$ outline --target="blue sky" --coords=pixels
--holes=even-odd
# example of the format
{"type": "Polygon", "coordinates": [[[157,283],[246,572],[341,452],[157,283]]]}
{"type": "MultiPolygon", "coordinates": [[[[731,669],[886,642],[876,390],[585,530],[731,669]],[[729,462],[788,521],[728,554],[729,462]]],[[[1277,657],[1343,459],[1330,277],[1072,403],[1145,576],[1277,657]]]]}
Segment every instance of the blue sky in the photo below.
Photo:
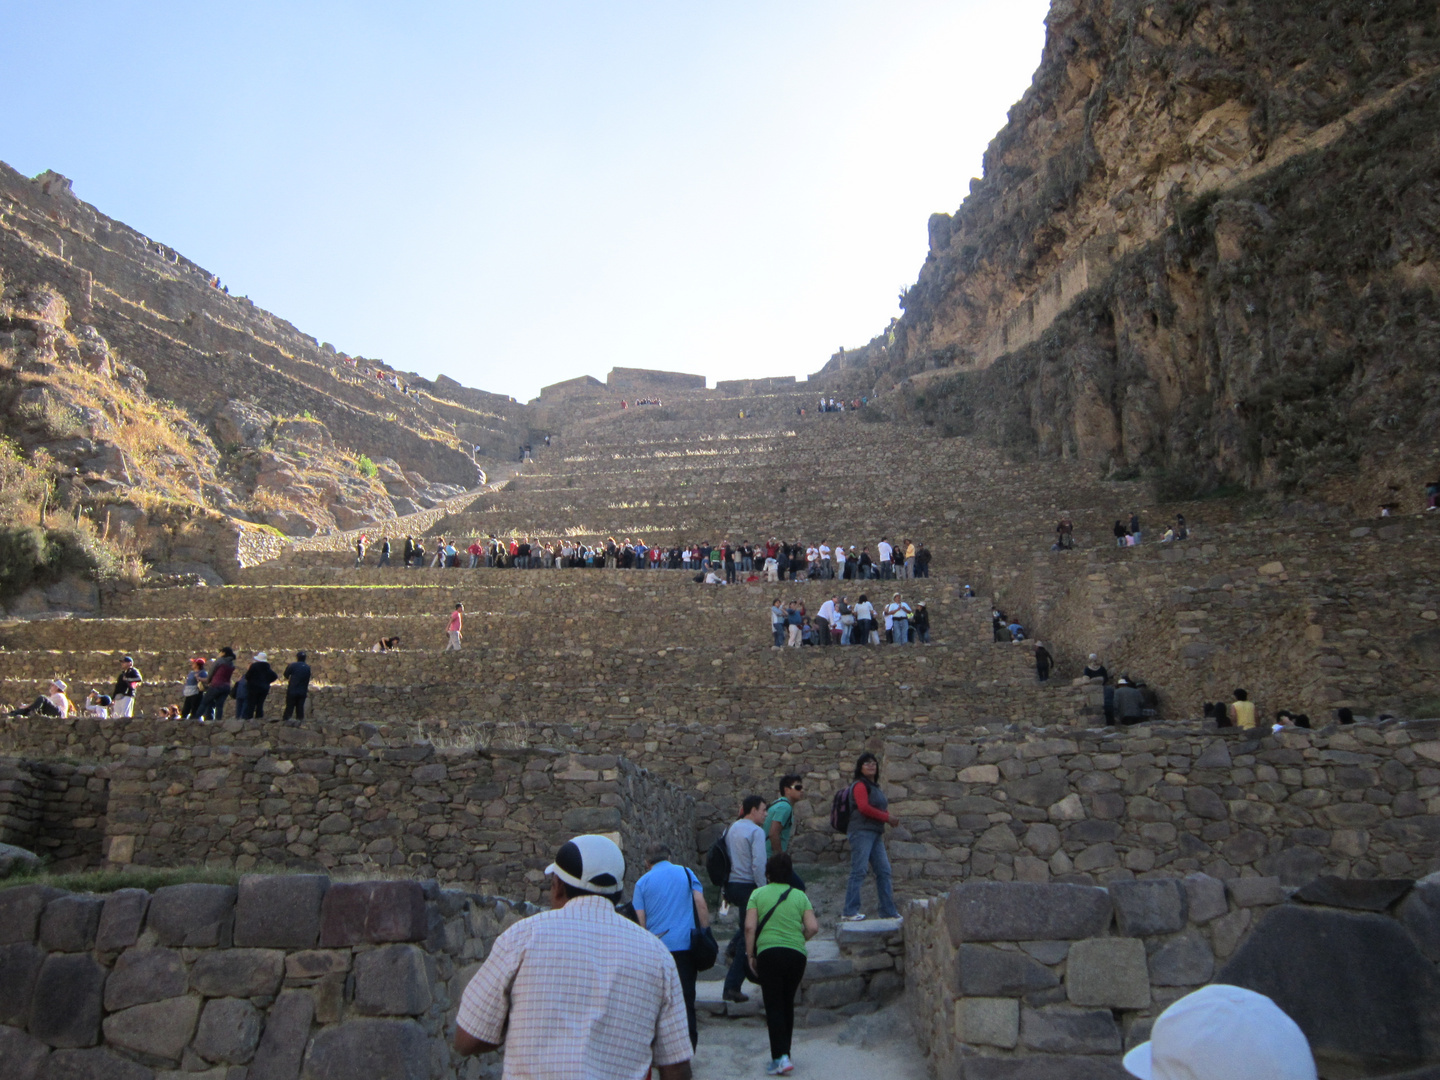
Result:
{"type": "Polygon", "coordinates": [[[50,167],[72,178],[78,196],[219,274],[231,288],[341,349],[527,400],[544,384],[621,365],[694,371],[715,379],[810,373],[840,345],[859,346],[885,326],[925,256],[927,215],[957,208],[1008,108],[1028,87],[1042,48],[1046,0],[873,2],[532,4],[310,2],[221,4],[50,1],[8,5],[0,48],[0,159],[30,176],[50,167]]]}

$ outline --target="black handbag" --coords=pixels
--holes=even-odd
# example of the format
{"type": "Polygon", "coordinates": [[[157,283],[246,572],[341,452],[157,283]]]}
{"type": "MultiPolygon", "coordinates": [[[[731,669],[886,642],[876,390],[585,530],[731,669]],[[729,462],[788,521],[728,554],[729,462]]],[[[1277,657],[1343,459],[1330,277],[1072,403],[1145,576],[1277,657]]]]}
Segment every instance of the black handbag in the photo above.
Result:
{"type": "Polygon", "coordinates": [[[718,943],[710,927],[701,927],[698,922],[698,912],[695,911],[692,892],[692,917],[694,924],[691,931],[689,952],[695,969],[698,973],[709,970],[716,964],[719,951],[718,943]]]}

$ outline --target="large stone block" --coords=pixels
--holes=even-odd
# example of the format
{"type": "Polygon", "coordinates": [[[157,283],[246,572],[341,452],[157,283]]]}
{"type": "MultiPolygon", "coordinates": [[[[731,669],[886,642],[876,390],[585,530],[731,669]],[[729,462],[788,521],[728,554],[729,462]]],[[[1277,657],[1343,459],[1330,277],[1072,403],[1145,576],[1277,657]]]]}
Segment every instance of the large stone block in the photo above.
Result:
{"type": "Polygon", "coordinates": [[[1023,1057],[1001,1057],[977,1056],[964,1058],[960,1066],[960,1080],[1134,1080],[1117,1060],[1094,1056],[1035,1055],[1023,1057]]]}
{"type": "Polygon", "coordinates": [[[41,947],[52,952],[86,952],[93,948],[104,901],[101,897],[85,894],[72,894],[55,898],[44,908],[39,925],[39,939],[41,947]]]}
{"type": "Polygon", "coordinates": [[[1134,937],[1142,937],[1178,931],[1186,925],[1186,893],[1180,882],[1173,879],[1114,881],[1108,887],[1113,904],[1120,933],[1134,937]]]}
{"type": "Polygon", "coordinates": [[[150,895],[146,890],[135,888],[116,890],[105,898],[96,937],[95,946],[98,951],[113,953],[134,945],[144,925],[145,915],[149,905],[150,895]]]}
{"type": "Polygon", "coordinates": [[[944,916],[951,941],[957,945],[966,941],[1071,940],[1097,936],[1108,928],[1112,915],[1111,899],[1106,889],[1076,884],[1038,884],[1010,882],[977,882],[958,885],[946,896],[944,916]]]}
{"type": "Polygon", "coordinates": [[[24,1027],[27,1019],[31,997],[38,974],[45,958],[44,952],[28,941],[0,946],[0,1024],[24,1027]]]}
{"type": "Polygon", "coordinates": [[[104,1022],[104,1035],[109,1044],[140,1053],[177,1062],[194,1033],[202,999],[192,994],[135,1006],[109,1015],[104,1022]]]}
{"type": "Polygon", "coordinates": [[[430,1080],[430,1056],[427,1036],[423,1028],[413,1020],[356,1019],[323,1030],[316,1035],[304,1066],[305,1080],[355,1080],[358,1076],[368,1080],[430,1080]]]}
{"type": "Polygon", "coordinates": [[[233,886],[216,884],[191,883],[161,888],[153,894],[148,909],[147,926],[156,933],[159,943],[168,946],[210,947],[230,944],[237,889],[233,886]]]}
{"type": "Polygon", "coordinates": [[[1266,994],[1300,1026],[1311,1043],[1322,1075],[1373,1075],[1440,1060],[1440,975],[1397,921],[1383,916],[1284,904],[1266,913],[1218,975],[1217,980],[1266,994]]]}
{"type": "Polygon", "coordinates": [[[321,875],[257,875],[242,877],[238,890],[234,939],[235,945],[290,949],[312,948],[317,942],[320,930],[322,902],[330,884],[328,877],[321,875]]]}
{"type": "Polygon", "coordinates": [[[49,886],[29,885],[0,890],[0,945],[22,942],[34,942],[41,913],[50,901],[63,895],[63,891],[49,886]]]}
{"type": "Polygon", "coordinates": [[[264,1032],[248,1069],[247,1080],[296,1080],[314,1016],[315,1006],[314,996],[308,990],[291,990],[281,994],[269,1011],[265,1021],[264,1032]]]}
{"type": "Polygon", "coordinates": [[[1109,1009],[1078,1009],[1062,1006],[1038,1009],[1026,1008],[1022,1010],[1020,1041],[1026,1048],[1043,1053],[1076,1054],[1115,1054],[1121,1050],[1121,1033],[1109,1009]]]}
{"type": "Polygon", "coordinates": [[[333,884],[326,893],[322,905],[321,946],[327,948],[366,943],[421,941],[427,937],[428,927],[421,884],[413,881],[382,881],[372,882],[333,884]]]}
{"type": "Polygon", "coordinates": [[[1060,979],[1047,967],[1021,952],[1004,951],[982,945],[962,944],[956,952],[957,984],[962,995],[984,997],[1021,996],[1032,991],[1049,989],[1060,985],[1060,979]]]}
{"type": "Polygon", "coordinates": [[[50,1047],[14,1027],[0,1025],[0,1074],[8,1080],[43,1080],[45,1068],[50,1051],[50,1047]]]}
{"type": "Polygon", "coordinates": [[[154,1070],[104,1049],[60,1049],[51,1054],[46,1063],[45,1080],[156,1080],[154,1070]]]}
{"type": "Polygon", "coordinates": [[[99,1041],[102,1010],[102,994],[107,971],[88,954],[56,954],[46,958],[36,979],[31,1004],[28,1028],[31,1034],[55,1048],[82,1048],[96,1045],[99,1041]]]}
{"type": "Polygon", "coordinates": [[[206,1003],[194,1036],[194,1050],[206,1060],[217,1063],[237,1065],[246,1063],[253,1057],[259,1042],[262,1024],[260,1012],[250,1001],[240,998],[227,997],[212,999],[206,1003]]]}
{"type": "Polygon", "coordinates": [[[1020,1001],[1015,998],[966,997],[956,1002],[956,1038],[963,1043],[1012,1049],[1018,1044],[1020,1019],[1020,1001]]]}
{"type": "Polygon", "coordinates": [[[406,944],[396,944],[360,953],[355,959],[355,1008],[361,1014],[375,1016],[420,1015],[430,1007],[432,997],[425,955],[417,946],[406,944]]]}
{"type": "Polygon", "coordinates": [[[1145,1008],[1150,1003],[1150,985],[1144,942],[1134,938],[1093,938],[1072,944],[1067,960],[1066,987],[1068,999],[1075,1005],[1123,1009],[1145,1008]]]}
{"type": "Polygon", "coordinates": [[[1397,911],[1401,921],[1417,941],[1422,951],[1430,960],[1440,963],[1440,875],[1432,875],[1418,883],[1397,911]]]}
{"type": "Polygon", "coordinates": [[[196,959],[191,970],[190,979],[193,989],[208,997],[248,997],[273,995],[277,990],[284,975],[285,953],[277,949],[237,949],[204,952],[196,959]]]}
{"type": "Polygon", "coordinates": [[[106,982],[104,1000],[106,1010],[112,1012],[149,1002],[176,997],[186,992],[187,977],[182,959],[177,951],[161,948],[131,948],[120,954],[106,982]]]}
{"type": "Polygon", "coordinates": [[[1162,986],[1195,986],[1208,982],[1214,972],[1214,958],[1209,944],[1200,932],[1190,929],[1162,946],[1149,957],[1151,984],[1162,986]]]}
{"type": "Polygon", "coordinates": [[[1203,925],[1227,913],[1229,909],[1226,893],[1223,881],[1203,873],[1196,873],[1187,876],[1183,881],[1187,899],[1188,918],[1194,924],[1203,925]]]}
{"type": "Polygon", "coordinates": [[[1314,878],[1294,893],[1291,899],[1295,902],[1367,911],[1384,911],[1411,890],[1413,883],[1410,879],[1353,879],[1327,875],[1314,878]]]}
{"type": "Polygon", "coordinates": [[[1239,908],[1282,903],[1286,897],[1284,889],[1278,877],[1245,877],[1229,879],[1226,883],[1231,900],[1239,908]]]}

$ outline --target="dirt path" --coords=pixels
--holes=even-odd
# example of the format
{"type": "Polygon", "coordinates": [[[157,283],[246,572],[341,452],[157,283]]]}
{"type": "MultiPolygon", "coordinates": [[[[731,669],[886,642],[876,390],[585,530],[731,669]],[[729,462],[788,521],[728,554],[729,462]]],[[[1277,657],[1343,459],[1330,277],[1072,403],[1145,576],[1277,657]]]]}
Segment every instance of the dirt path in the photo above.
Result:
{"type": "MultiPolygon", "coordinates": [[[[892,1006],[873,1015],[849,1018],[830,1026],[795,1031],[791,1056],[796,1066],[793,1075],[838,1080],[928,1080],[927,1067],[910,1034],[908,1022],[900,1006],[892,1006]]],[[[746,1080],[751,1077],[763,1078],[770,1059],[767,1031],[762,1018],[701,1023],[698,1048],[692,1067],[695,1080],[746,1080]]]]}

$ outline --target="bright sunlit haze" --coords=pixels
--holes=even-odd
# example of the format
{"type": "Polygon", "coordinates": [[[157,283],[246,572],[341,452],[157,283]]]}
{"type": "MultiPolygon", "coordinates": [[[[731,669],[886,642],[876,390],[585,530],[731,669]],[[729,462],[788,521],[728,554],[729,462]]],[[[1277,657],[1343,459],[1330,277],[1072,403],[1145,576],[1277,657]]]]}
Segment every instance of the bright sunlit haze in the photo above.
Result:
{"type": "Polygon", "coordinates": [[[1007,110],[1028,88],[1042,48],[1047,0],[890,4],[807,0],[783,5],[253,3],[240,5],[69,3],[10,5],[0,46],[0,87],[9,115],[0,158],[29,176],[51,168],[72,178],[77,196],[218,274],[230,289],[344,351],[526,400],[545,384],[622,365],[704,373],[711,381],[817,371],[839,345],[859,346],[885,327],[925,257],[927,215],[957,208],[1007,110]]]}

